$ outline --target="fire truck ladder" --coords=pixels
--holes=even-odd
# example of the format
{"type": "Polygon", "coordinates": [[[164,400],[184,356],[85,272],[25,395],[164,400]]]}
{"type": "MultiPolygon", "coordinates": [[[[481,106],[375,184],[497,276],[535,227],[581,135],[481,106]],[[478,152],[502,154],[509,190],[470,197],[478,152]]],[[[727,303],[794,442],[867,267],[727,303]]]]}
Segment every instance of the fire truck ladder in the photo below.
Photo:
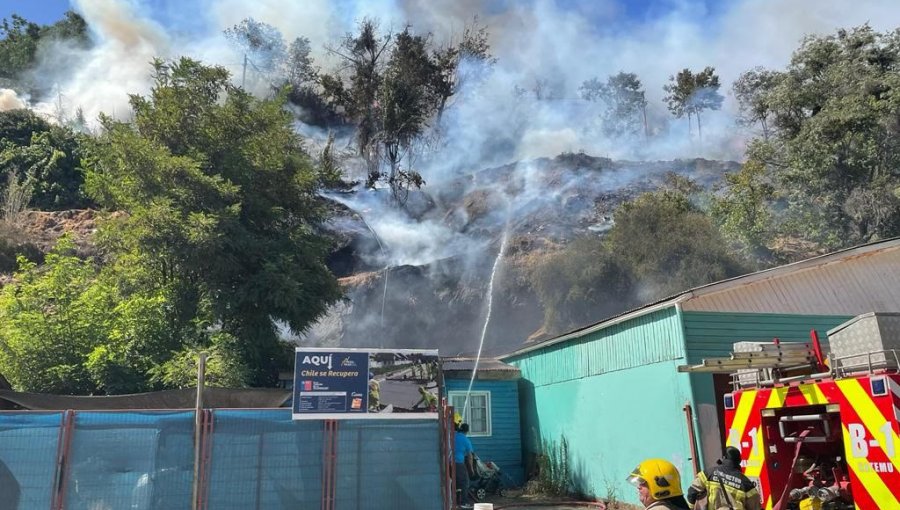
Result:
{"type": "Polygon", "coordinates": [[[751,351],[733,352],[728,357],[708,358],[702,360],[700,364],[692,365],[682,365],[677,368],[679,372],[696,373],[725,373],[732,374],[732,382],[736,389],[740,387],[770,385],[808,378],[824,377],[830,375],[825,366],[818,338],[813,335],[813,341],[805,343],[783,343],[776,339],[771,342],[743,342],[739,344],[751,351]]]}

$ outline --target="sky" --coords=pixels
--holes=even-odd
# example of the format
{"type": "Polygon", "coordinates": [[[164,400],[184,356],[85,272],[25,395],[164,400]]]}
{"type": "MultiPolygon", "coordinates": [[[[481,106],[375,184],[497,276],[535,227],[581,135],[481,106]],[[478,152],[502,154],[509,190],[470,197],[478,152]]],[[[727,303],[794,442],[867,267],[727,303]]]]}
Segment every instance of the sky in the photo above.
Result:
{"type": "MultiPolygon", "coordinates": [[[[415,33],[432,33],[435,46],[452,44],[474,17],[488,29],[490,49],[498,59],[487,84],[479,85],[478,97],[460,105],[461,131],[493,136],[463,125],[473,119],[496,119],[496,128],[508,131],[509,118],[484,115],[484,106],[505,115],[522,113],[511,90],[547,90],[556,102],[545,112],[520,116],[534,121],[522,134],[523,157],[591,149],[597,154],[625,157],[636,148],[619,144],[596,145],[596,137],[578,132],[571,126],[574,116],[585,111],[578,92],[583,81],[624,71],[637,74],[647,92],[650,122],[675,138],[691,141],[688,123],[670,119],[664,103],[664,86],[678,71],[713,66],[722,81],[725,100],[722,110],[704,117],[704,135],[722,134],[721,140],[704,143],[704,157],[739,157],[743,147],[733,128],[736,105],[729,87],[740,74],[757,66],[782,70],[805,35],[829,33],[869,22],[878,31],[895,29],[900,18],[900,0],[860,0],[851,4],[845,0],[109,0],[0,0],[0,18],[16,13],[39,23],[51,23],[71,8],[86,17],[95,45],[88,51],[57,45],[43,48],[34,74],[38,82],[52,84],[53,96],[12,98],[11,104],[26,102],[37,110],[51,111],[63,97],[68,110],[82,108],[89,121],[103,112],[118,116],[128,113],[128,94],[149,92],[151,61],[156,57],[171,59],[186,56],[225,67],[234,76],[244,76],[242,53],[222,32],[248,18],[267,23],[281,32],[287,43],[297,37],[308,37],[316,65],[327,72],[341,66],[331,48],[363,18],[376,18],[385,32],[397,31],[410,22],[415,33]]],[[[665,143],[659,157],[681,155],[682,143],[673,150],[665,143]]],[[[258,91],[269,90],[262,80],[258,91]]]]}
{"type": "Polygon", "coordinates": [[[49,24],[61,18],[63,13],[70,8],[69,0],[0,0],[0,18],[8,18],[13,14],[18,14],[31,21],[41,24],[49,24]]]}
{"type": "MultiPolygon", "coordinates": [[[[13,14],[17,14],[39,24],[50,24],[62,18],[64,13],[68,10],[78,10],[77,6],[71,0],[0,0],[0,18],[8,18],[13,14]]],[[[198,16],[192,9],[184,7],[199,3],[193,0],[148,0],[141,2],[151,17],[163,23],[168,28],[178,30],[196,28],[207,21],[203,16],[198,16]]]]}
{"type": "MultiPolygon", "coordinates": [[[[672,0],[615,0],[611,2],[574,0],[556,0],[557,5],[563,9],[576,12],[600,24],[616,21],[625,25],[637,23],[644,23],[665,15],[678,7],[679,2],[672,0]]],[[[41,24],[49,24],[61,18],[64,12],[72,8],[70,0],[0,0],[0,18],[8,18],[13,14],[18,14],[31,21],[41,24]]],[[[169,28],[190,30],[206,20],[189,11],[190,4],[199,4],[194,0],[150,0],[142,2],[156,12],[148,13],[169,28]]],[[[733,0],[702,0],[697,3],[700,11],[711,16],[719,14],[733,0]]],[[[521,0],[494,0],[497,10],[501,11],[521,0]]]]}

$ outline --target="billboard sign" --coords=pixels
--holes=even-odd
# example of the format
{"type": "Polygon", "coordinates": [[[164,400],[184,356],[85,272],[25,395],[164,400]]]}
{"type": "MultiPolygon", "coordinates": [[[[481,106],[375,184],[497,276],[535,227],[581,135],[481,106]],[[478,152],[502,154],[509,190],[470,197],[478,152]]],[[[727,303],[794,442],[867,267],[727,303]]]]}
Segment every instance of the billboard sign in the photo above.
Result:
{"type": "Polygon", "coordinates": [[[441,379],[440,362],[437,350],[419,350],[312,348],[297,347],[295,353],[292,411],[293,419],[338,419],[371,418],[384,419],[437,418],[441,379]]]}

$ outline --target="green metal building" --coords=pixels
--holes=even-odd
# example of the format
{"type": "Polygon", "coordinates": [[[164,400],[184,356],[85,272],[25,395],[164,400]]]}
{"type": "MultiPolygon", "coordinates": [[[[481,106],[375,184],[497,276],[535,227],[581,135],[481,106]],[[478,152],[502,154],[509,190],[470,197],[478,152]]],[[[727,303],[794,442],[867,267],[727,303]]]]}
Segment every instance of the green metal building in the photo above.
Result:
{"type": "Polygon", "coordinates": [[[636,492],[624,479],[642,459],[653,457],[666,458],[679,466],[685,490],[696,467],[707,467],[721,456],[724,435],[720,397],[729,390],[729,376],[677,373],[678,365],[699,363],[704,358],[728,355],[736,341],[808,341],[814,328],[824,340],[826,331],[858,314],[874,311],[900,312],[900,238],[854,248],[700,287],[541,343],[526,346],[499,359],[521,369],[520,399],[524,456],[527,470],[537,455],[545,454],[564,440],[568,447],[567,463],[576,489],[594,496],[636,502],[636,492]],[[696,459],[692,453],[691,428],[696,459]]]}

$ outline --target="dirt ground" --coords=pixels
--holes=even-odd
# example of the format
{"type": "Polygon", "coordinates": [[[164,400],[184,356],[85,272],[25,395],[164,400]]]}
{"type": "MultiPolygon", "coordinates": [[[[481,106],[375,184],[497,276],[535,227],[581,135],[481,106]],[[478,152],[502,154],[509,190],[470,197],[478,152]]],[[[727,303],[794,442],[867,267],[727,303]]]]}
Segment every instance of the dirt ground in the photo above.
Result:
{"type": "Polygon", "coordinates": [[[510,490],[505,497],[493,496],[487,498],[485,502],[493,503],[495,510],[505,509],[510,510],[586,510],[595,509],[618,510],[641,510],[638,506],[617,502],[607,504],[600,502],[581,502],[548,497],[537,495],[524,494],[520,491],[510,490]]]}

